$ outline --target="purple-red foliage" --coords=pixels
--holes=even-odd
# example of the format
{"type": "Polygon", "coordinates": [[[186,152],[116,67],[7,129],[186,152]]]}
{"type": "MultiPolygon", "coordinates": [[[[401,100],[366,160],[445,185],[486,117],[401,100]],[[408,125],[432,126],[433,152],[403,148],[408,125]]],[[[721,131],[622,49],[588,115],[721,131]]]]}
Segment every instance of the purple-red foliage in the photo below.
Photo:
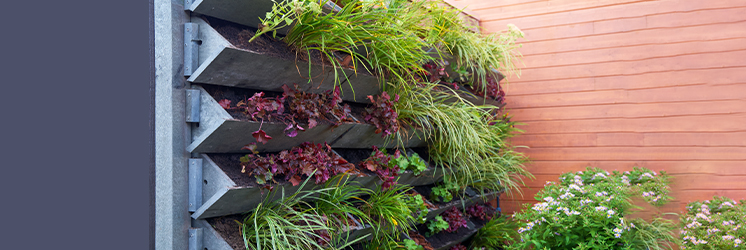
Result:
{"type": "Polygon", "coordinates": [[[449,249],[452,250],[467,250],[466,246],[462,245],[463,244],[460,244],[453,246],[449,249]]]}
{"type": "MultiPolygon", "coordinates": [[[[287,125],[285,132],[287,136],[292,137],[297,136],[298,130],[303,131],[306,130],[297,121],[306,121],[309,129],[314,127],[318,124],[319,120],[325,120],[330,122],[336,126],[345,121],[352,121],[350,107],[346,104],[342,105],[342,100],[340,96],[340,90],[337,86],[333,91],[329,90],[323,95],[302,92],[298,90],[297,83],[292,89],[286,85],[282,86],[283,92],[282,96],[265,98],[265,92],[260,92],[256,93],[250,98],[238,102],[235,107],[230,107],[231,101],[226,99],[217,102],[225,109],[236,109],[241,111],[256,121],[261,120],[277,119],[287,125]]],[[[258,138],[257,141],[265,143],[272,137],[267,136],[261,137],[264,141],[258,138]]]]}
{"type": "Polygon", "coordinates": [[[486,85],[480,81],[475,81],[472,86],[470,90],[475,94],[479,96],[484,96],[486,91],[487,96],[492,98],[499,103],[503,103],[505,96],[505,92],[504,92],[495,78],[491,76],[486,76],[486,85]]]}
{"type": "Polygon", "coordinates": [[[375,100],[372,96],[366,96],[372,101],[372,107],[368,107],[364,113],[364,120],[373,123],[377,129],[374,133],[383,133],[382,137],[398,132],[399,124],[397,120],[398,116],[397,112],[394,109],[394,102],[398,102],[399,98],[397,93],[393,101],[386,92],[382,92],[375,100]]]}
{"type": "Polygon", "coordinates": [[[326,182],[332,176],[343,173],[354,174],[358,173],[354,166],[333,152],[328,144],[314,144],[309,142],[305,142],[299,146],[274,154],[263,156],[252,154],[248,154],[241,158],[242,174],[248,170],[250,176],[255,176],[258,184],[264,184],[268,181],[276,182],[273,177],[280,175],[284,176],[286,181],[290,181],[294,187],[304,179],[302,176],[314,176],[316,185],[326,182]]]}
{"type": "Polygon", "coordinates": [[[491,220],[492,216],[492,215],[487,213],[488,209],[487,205],[483,204],[474,204],[466,209],[466,210],[470,217],[474,218],[478,218],[481,220],[491,220]]]}
{"type": "Polygon", "coordinates": [[[446,222],[448,222],[449,226],[450,227],[445,230],[450,233],[457,231],[460,227],[467,227],[467,221],[462,212],[460,211],[455,207],[455,206],[450,209],[442,213],[441,215],[446,222]]]}
{"type": "MultiPolygon", "coordinates": [[[[375,172],[379,178],[379,179],[383,181],[382,185],[382,189],[387,189],[396,184],[395,179],[400,171],[400,167],[397,165],[393,166],[389,166],[389,162],[392,156],[385,153],[381,151],[375,146],[373,146],[374,154],[370,157],[364,160],[362,164],[369,170],[375,172]]],[[[397,159],[400,155],[400,151],[396,150],[393,157],[397,159]]]]}

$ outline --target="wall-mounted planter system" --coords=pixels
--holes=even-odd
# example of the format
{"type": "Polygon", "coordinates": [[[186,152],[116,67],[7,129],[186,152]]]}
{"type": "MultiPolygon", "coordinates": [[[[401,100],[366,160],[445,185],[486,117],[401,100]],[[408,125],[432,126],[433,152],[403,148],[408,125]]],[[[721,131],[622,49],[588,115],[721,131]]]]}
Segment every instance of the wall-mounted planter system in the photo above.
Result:
{"type": "MultiPolygon", "coordinates": [[[[239,48],[230,42],[202,18],[193,16],[190,21],[198,25],[202,44],[199,47],[199,66],[187,80],[191,82],[228,86],[260,90],[282,92],[281,86],[285,84],[291,86],[297,83],[302,91],[313,93],[321,93],[334,88],[334,70],[331,66],[311,65],[310,73],[313,77],[309,83],[309,64],[305,62],[272,56],[268,54],[239,48]]],[[[370,103],[366,96],[380,93],[379,82],[376,77],[360,73],[355,74],[354,70],[345,68],[338,71],[343,100],[364,103],[370,103]]]]}
{"type": "MultiPolygon", "coordinates": [[[[193,12],[218,18],[240,24],[256,28],[261,22],[259,18],[264,18],[266,13],[272,10],[274,2],[270,0],[186,0],[185,8],[193,12]]],[[[342,9],[331,1],[328,1],[321,9],[326,13],[333,11],[337,12],[342,9]]],[[[287,27],[278,31],[279,34],[285,35],[290,28],[287,27]]]]}
{"type": "MultiPolygon", "coordinates": [[[[287,195],[297,191],[300,186],[293,186],[289,183],[280,184],[275,186],[272,192],[257,185],[239,185],[236,180],[232,179],[210,156],[202,153],[203,163],[203,199],[204,203],[192,214],[192,218],[201,219],[241,213],[252,210],[268,196],[270,200],[280,199],[282,189],[287,195]]],[[[398,183],[413,185],[427,185],[439,181],[443,177],[440,169],[437,173],[433,167],[429,167],[420,175],[416,176],[410,171],[400,174],[398,183]]],[[[365,176],[350,176],[349,181],[362,186],[373,189],[382,183],[376,175],[367,175],[365,176]]],[[[317,187],[313,181],[309,181],[304,188],[304,190],[309,190],[317,187]]]]}

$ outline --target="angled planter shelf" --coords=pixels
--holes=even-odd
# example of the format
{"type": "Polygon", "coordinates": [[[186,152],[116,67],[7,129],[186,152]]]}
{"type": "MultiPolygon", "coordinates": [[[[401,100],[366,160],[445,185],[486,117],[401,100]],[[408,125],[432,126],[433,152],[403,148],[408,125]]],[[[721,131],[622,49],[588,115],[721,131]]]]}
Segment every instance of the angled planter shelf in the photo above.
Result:
{"type": "MultiPolygon", "coordinates": [[[[445,250],[449,249],[454,246],[465,241],[471,237],[489,221],[487,220],[481,220],[477,218],[471,218],[467,220],[467,228],[462,227],[453,233],[449,233],[445,231],[443,231],[429,237],[424,238],[429,242],[433,249],[438,250],[445,250]]],[[[422,235],[428,231],[426,224],[422,224],[417,226],[418,233],[422,235]]],[[[494,214],[495,210],[489,211],[494,214]]],[[[495,214],[494,216],[500,216],[495,214]]]]}
{"type": "MultiPolygon", "coordinates": [[[[240,174],[240,168],[237,160],[233,161],[237,166],[229,166],[223,162],[215,163],[222,160],[215,159],[206,154],[202,154],[203,161],[202,172],[203,177],[202,196],[203,204],[192,214],[192,218],[201,219],[241,213],[250,211],[265,199],[274,200],[281,198],[281,193],[284,189],[285,194],[289,194],[298,190],[300,186],[293,186],[288,182],[277,184],[271,192],[252,182],[254,178],[244,174],[240,174]],[[248,181],[242,178],[250,178],[248,181]]],[[[400,174],[398,183],[408,184],[423,185],[434,183],[442,178],[440,171],[435,172],[435,168],[431,167],[416,176],[410,171],[400,174]]],[[[349,176],[349,182],[353,182],[358,185],[373,189],[382,183],[376,175],[362,175],[360,176],[349,176]]],[[[304,188],[309,190],[318,186],[310,180],[304,188]]]]}
{"type": "MultiPolygon", "coordinates": [[[[351,129],[345,132],[341,137],[334,141],[331,145],[334,148],[370,148],[374,145],[380,148],[386,148],[395,147],[398,143],[393,139],[388,140],[380,134],[374,133],[377,129],[374,125],[368,124],[358,124],[351,129]]],[[[404,142],[403,146],[407,148],[414,147],[424,147],[428,145],[421,130],[412,130],[414,131],[404,142]]]]}
{"type": "MultiPolygon", "coordinates": [[[[310,75],[308,62],[296,61],[294,56],[284,58],[266,53],[239,48],[222,35],[206,21],[199,17],[192,17],[191,22],[199,25],[199,36],[201,40],[198,51],[198,66],[187,80],[191,82],[281,92],[281,86],[285,84],[292,86],[297,83],[301,90],[312,93],[322,93],[327,90],[333,89],[335,84],[335,74],[332,66],[310,65],[310,75]],[[309,75],[313,76],[309,82],[309,75]]],[[[370,103],[366,96],[380,93],[378,78],[373,76],[359,73],[355,74],[354,70],[345,68],[337,70],[343,100],[364,103],[370,103]]]]}
{"type": "Polygon", "coordinates": [[[346,132],[354,127],[357,123],[343,123],[335,128],[330,124],[321,123],[315,127],[299,133],[294,137],[285,136],[284,130],[287,126],[283,123],[271,122],[262,123],[253,121],[239,120],[230,115],[205,89],[199,86],[193,87],[200,91],[200,116],[199,127],[192,129],[192,137],[193,141],[186,149],[191,152],[210,153],[244,153],[249,152],[241,149],[244,145],[257,141],[250,135],[260,128],[273,138],[265,144],[257,143],[257,151],[264,152],[272,152],[284,150],[308,141],[316,143],[332,142],[346,132]]]}
{"type": "MultiPolygon", "coordinates": [[[[186,0],[185,8],[193,12],[218,18],[240,24],[256,28],[261,22],[259,18],[264,18],[267,12],[271,11],[274,2],[270,0],[186,0]]],[[[341,10],[341,8],[329,0],[322,8],[324,12],[341,10]]],[[[278,34],[286,34],[289,28],[278,30],[278,34]]]]}

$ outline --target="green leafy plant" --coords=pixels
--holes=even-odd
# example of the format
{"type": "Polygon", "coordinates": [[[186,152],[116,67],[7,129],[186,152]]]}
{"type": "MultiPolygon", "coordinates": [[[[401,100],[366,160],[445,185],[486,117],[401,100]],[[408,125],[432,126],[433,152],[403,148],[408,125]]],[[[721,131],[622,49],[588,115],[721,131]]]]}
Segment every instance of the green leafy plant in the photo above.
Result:
{"type": "Polygon", "coordinates": [[[425,234],[426,237],[431,237],[431,236],[436,234],[449,228],[449,223],[444,220],[442,216],[439,215],[429,222],[427,226],[428,230],[425,234]]]}
{"type": "Polygon", "coordinates": [[[625,218],[635,208],[630,201],[631,197],[654,189],[663,192],[658,200],[650,200],[653,205],[659,206],[669,200],[667,195],[669,178],[664,171],[659,174],[651,174],[652,171],[642,168],[637,168],[632,172],[620,173],[616,171],[612,173],[596,168],[589,168],[585,171],[561,174],[559,183],[549,182],[536,196],[538,203],[533,205],[525,204],[524,209],[513,215],[519,222],[520,241],[510,246],[510,249],[544,248],[559,249],[671,249],[677,240],[672,233],[676,226],[669,220],[658,218],[650,222],[638,218],[634,219],[625,218]],[[636,184],[630,183],[634,176],[639,176],[636,184]]]}
{"type": "Polygon", "coordinates": [[[443,202],[448,202],[452,200],[453,198],[452,192],[448,189],[442,186],[436,186],[431,189],[430,199],[433,200],[443,202]]]}
{"type": "Polygon", "coordinates": [[[502,216],[500,217],[494,217],[481,228],[477,232],[471,239],[470,244],[471,249],[497,250],[502,249],[516,241],[519,237],[517,230],[519,226],[517,221],[502,216]]]}
{"type": "Polygon", "coordinates": [[[410,204],[411,210],[418,214],[417,218],[414,220],[418,223],[423,223],[426,221],[425,217],[428,213],[429,211],[427,206],[424,201],[424,198],[419,194],[411,194],[405,199],[407,199],[407,203],[410,204]]]}
{"type": "Polygon", "coordinates": [[[398,248],[404,250],[424,250],[424,247],[419,245],[413,240],[409,239],[406,239],[402,241],[402,245],[401,243],[398,248]]]}
{"type": "Polygon", "coordinates": [[[686,212],[682,217],[680,223],[682,230],[680,236],[682,241],[681,246],[682,249],[746,249],[746,204],[746,200],[736,201],[726,197],[716,197],[711,200],[690,202],[686,207],[686,212]]]}
{"type": "Polygon", "coordinates": [[[401,159],[399,163],[398,163],[400,167],[404,165],[406,167],[402,167],[402,169],[411,170],[412,170],[415,175],[419,175],[424,171],[426,170],[428,166],[427,165],[421,157],[416,153],[412,153],[412,155],[405,158],[404,159],[405,155],[403,155],[399,158],[397,159],[401,159]]]}

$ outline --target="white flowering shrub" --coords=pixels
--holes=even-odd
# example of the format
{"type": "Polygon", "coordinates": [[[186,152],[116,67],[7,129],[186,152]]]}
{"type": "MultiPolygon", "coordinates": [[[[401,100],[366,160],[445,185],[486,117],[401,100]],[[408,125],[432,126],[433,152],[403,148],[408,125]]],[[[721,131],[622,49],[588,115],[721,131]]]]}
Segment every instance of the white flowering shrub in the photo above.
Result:
{"type": "Polygon", "coordinates": [[[640,196],[646,201],[658,207],[673,199],[669,195],[669,176],[663,171],[659,174],[645,168],[636,168],[632,171],[621,173],[616,171],[612,173],[596,168],[589,168],[585,171],[561,174],[559,183],[548,182],[535,198],[540,202],[533,205],[525,204],[523,210],[513,215],[520,223],[519,232],[521,240],[512,245],[509,249],[671,249],[678,239],[671,233],[677,226],[671,221],[656,217],[651,223],[640,219],[631,219],[625,218],[635,206],[629,201],[632,196],[640,196]]]}
{"type": "Polygon", "coordinates": [[[682,230],[680,236],[682,238],[681,249],[716,249],[720,250],[735,249],[746,249],[746,200],[742,200],[738,202],[725,197],[714,197],[713,201],[693,202],[687,205],[687,213],[681,217],[681,224],[682,230]]]}

